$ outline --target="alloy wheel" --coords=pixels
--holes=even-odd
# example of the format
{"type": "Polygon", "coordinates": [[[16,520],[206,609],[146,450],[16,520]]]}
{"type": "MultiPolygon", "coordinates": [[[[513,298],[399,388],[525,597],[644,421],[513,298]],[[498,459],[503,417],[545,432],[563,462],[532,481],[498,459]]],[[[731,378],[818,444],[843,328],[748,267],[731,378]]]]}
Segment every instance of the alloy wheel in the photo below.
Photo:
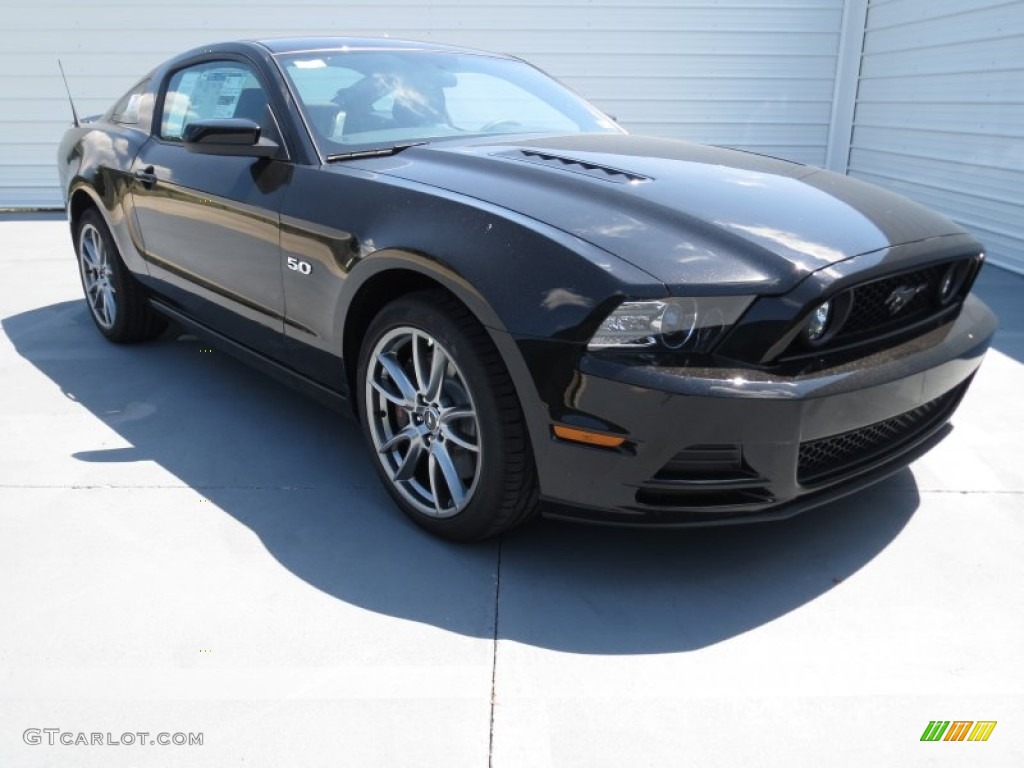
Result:
{"type": "Polygon", "coordinates": [[[372,352],[365,374],[366,418],[376,454],[393,486],[404,499],[422,514],[436,518],[450,518],[462,512],[471,500],[480,476],[482,453],[477,411],[463,375],[451,354],[437,339],[421,329],[403,326],[391,330],[381,337],[372,352]]]}
{"type": "Polygon", "coordinates": [[[94,224],[88,223],[81,228],[79,239],[79,261],[86,298],[96,322],[104,329],[109,330],[114,326],[117,318],[117,304],[116,291],[113,281],[113,267],[111,263],[111,257],[103,236],[94,224]]]}

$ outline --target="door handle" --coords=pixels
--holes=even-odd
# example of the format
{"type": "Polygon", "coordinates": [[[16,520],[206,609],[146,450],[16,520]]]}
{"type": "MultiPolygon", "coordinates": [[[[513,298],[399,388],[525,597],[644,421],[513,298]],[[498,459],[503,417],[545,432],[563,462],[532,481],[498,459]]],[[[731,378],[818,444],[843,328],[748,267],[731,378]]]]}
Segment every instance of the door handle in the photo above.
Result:
{"type": "Polygon", "coordinates": [[[145,189],[152,189],[158,180],[156,175],[154,166],[150,165],[145,168],[134,172],[134,178],[140,182],[145,189]]]}

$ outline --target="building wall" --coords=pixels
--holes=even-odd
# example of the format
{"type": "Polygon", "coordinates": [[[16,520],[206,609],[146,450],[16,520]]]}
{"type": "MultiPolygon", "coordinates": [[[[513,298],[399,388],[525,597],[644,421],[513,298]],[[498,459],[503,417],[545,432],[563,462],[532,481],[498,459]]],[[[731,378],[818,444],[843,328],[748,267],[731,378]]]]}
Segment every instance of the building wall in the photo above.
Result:
{"type": "Polygon", "coordinates": [[[726,145],[828,167],[886,186],[941,210],[982,237],[993,262],[1024,272],[1024,0],[636,0],[481,0],[420,3],[396,0],[357,3],[323,0],[167,0],[161,4],[145,0],[4,0],[0,67],[0,207],[60,206],[53,154],[70,115],[55,59],[62,57],[80,114],[101,112],[140,75],[173,54],[204,43],[228,38],[313,34],[386,35],[467,45],[521,55],[580,91],[633,132],[726,145]]]}
{"type": "Polygon", "coordinates": [[[848,164],[850,174],[895,190],[949,215],[982,239],[991,261],[1024,272],[1024,3],[993,0],[873,0],[868,5],[848,164]]]}
{"type": "Polygon", "coordinates": [[[363,3],[265,0],[168,0],[159,4],[148,0],[4,0],[0,53],[0,206],[60,206],[53,152],[71,116],[55,60],[62,58],[79,114],[102,112],[143,73],[173,54],[212,41],[231,38],[315,34],[382,35],[460,44],[521,55],[581,92],[633,132],[716,143],[816,164],[824,163],[843,0],[608,0],[537,0],[415,3],[390,0],[363,3]]]}

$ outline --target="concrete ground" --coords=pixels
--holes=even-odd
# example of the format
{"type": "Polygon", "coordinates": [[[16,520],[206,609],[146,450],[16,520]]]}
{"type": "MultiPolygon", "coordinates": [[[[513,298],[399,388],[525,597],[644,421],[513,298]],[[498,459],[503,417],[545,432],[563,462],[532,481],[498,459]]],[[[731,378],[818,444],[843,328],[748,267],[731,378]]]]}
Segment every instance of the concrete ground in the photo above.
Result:
{"type": "Polygon", "coordinates": [[[86,315],[65,223],[51,217],[0,217],[0,323],[0,766],[586,766],[1024,766],[1024,452],[1024,279],[988,266],[977,288],[1002,317],[996,343],[954,420],[955,430],[934,452],[879,487],[796,519],[769,525],[685,532],[624,531],[542,522],[482,546],[457,546],[434,540],[406,522],[377,483],[354,426],[191,338],[120,348],[102,340],[86,315]],[[989,741],[921,743],[921,734],[933,720],[997,720],[989,741]],[[161,734],[202,733],[203,745],[150,745],[161,734]],[[40,744],[26,744],[26,729],[39,729],[40,744]]]}

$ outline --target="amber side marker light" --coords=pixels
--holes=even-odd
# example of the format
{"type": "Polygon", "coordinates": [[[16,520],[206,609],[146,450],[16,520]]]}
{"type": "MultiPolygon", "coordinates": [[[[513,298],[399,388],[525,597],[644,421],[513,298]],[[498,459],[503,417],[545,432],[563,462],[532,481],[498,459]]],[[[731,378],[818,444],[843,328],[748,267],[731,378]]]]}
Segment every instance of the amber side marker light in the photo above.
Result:
{"type": "Polygon", "coordinates": [[[625,444],[625,438],[607,434],[560,425],[554,425],[553,430],[556,437],[570,441],[603,447],[615,448],[625,444]]]}

